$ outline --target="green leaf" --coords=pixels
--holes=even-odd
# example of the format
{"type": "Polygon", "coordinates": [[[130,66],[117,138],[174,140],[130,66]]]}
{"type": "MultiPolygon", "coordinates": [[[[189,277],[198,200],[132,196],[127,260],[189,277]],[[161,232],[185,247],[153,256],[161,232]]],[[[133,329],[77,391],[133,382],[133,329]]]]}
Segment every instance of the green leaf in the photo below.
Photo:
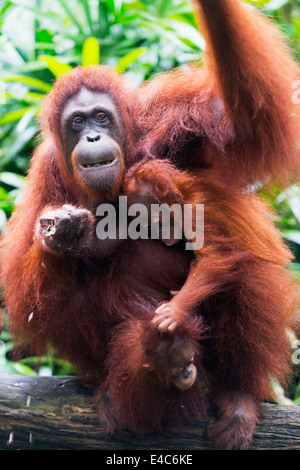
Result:
{"type": "Polygon", "coordinates": [[[289,205],[291,209],[299,224],[300,224],[300,195],[296,195],[289,198],[289,205]]]}
{"type": "Polygon", "coordinates": [[[1,19],[4,15],[6,11],[12,4],[12,2],[11,1],[7,1],[1,6],[0,13],[0,14],[1,19]]]}
{"type": "Polygon", "coordinates": [[[300,245],[300,231],[298,230],[282,230],[283,233],[287,239],[295,243],[300,245]]]}
{"type": "Polygon", "coordinates": [[[26,112],[32,109],[32,106],[28,106],[28,107],[21,108],[7,113],[0,117],[0,125],[4,125],[10,123],[12,123],[18,121],[24,116],[26,112]]]}
{"type": "Polygon", "coordinates": [[[35,42],[37,43],[32,46],[41,48],[41,43],[45,45],[42,48],[46,48],[55,46],[56,45],[51,43],[53,43],[53,36],[48,29],[40,29],[36,31],[35,36],[35,42]]]}
{"type": "Polygon", "coordinates": [[[67,15],[78,29],[79,33],[83,36],[85,36],[85,34],[82,26],[72,11],[68,6],[66,0],[59,0],[60,3],[66,11],[67,15]]]}
{"type": "Polygon", "coordinates": [[[42,22],[48,23],[50,30],[50,26],[56,33],[61,33],[65,38],[69,38],[80,43],[82,42],[82,36],[84,33],[81,26],[79,25],[82,32],[82,35],[79,36],[78,34],[75,36],[69,33],[66,28],[65,24],[61,24],[61,20],[64,20],[58,14],[50,11],[49,10],[45,11],[26,5],[26,9],[33,13],[36,19],[41,19],[42,22]]]}
{"type": "Polygon", "coordinates": [[[172,19],[170,20],[166,20],[165,23],[171,27],[175,31],[177,36],[181,39],[185,39],[196,45],[201,50],[205,49],[205,41],[203,37],[201,35],[198,30],[189,24],[184,22],[172,19]]]}
{"type": "Polygon", "coordinates": [[[56,78],[63,74],[68,72],[72,70],[72,68],[70,65],[63,63],[56,59],[51,56],[41,56],[37,59],[45,62],[48,68],[54,76],[56,78]]]}
{"type": "Polygon", "coordinates": [[[130,65],[136,61],[141,54],[142,54],[149,49],[145,47],[141,48],[138,48],[128,53],[120,59],[116,67],[116,71],[119,73],[122,73],[126,71],[130,65]]]}
{"type": "Polygon", "coordinates": [[[37,134],[38,130],[35,126],[30,126],[25,129],[21,132],[17,132],[17,137],[7,152],[4,156],[2,161],[1,162],[1,166],[3,167],[5,163],[18,154],[30,141],[33,137],[37,134]]]}
{"type": "Polygon", "coordinates": [[[98,14],[99,34],[100,38],[104,38],[107,36],[109,29],[109,22],[107,8],[106,3],[102,0],[98,0],[98,14]]]}
{"type": "Polygon", "coordinates": [[[275,400],[277,404],[282,405],[289,406],[293,405],[293,402],[289,398],[285,396],[283,387],[280,384],[277,380],[271,379],[271,382],[274,394],[275,394],[275,400]]]}
{"type": "Polygon", "coordinates": [[[19,82],[27,85],[32,88],[35,88],[47,93],[51,90],[51,86],[47,83],[43,81],[29,76],[23,75],[5,75],[3,74],[0,78],[8,82],[19,82]]]}
{"type": "Polygon", "coordinates": [[[33,92],[28,92],[23,96],[23,100],[29,103],[36,104],[41,104],[41,103],[43,100],[45,95],[43,93],[33,92]]]}
{"type": "Polygon", "coordinates": [[[34,370],[27,366],[22,364],[19,362],[14,362],[16,363],[11,363],[12,368],[19,374],[24,375],[37,375],[37,374],[34,370]]]}
{"type": "Polygon", "coordinates": [[[83,66],[96,65],[100,63],[100,48],[98,40],[95,37],[91,37],[87,39],[84,42],[82,50],[82,64],[83,66]]]}
{"type": "Polygon", "coordinates": [[[13,367],[13,362],[8,361],[6,360],[4,364],[3,361],[0,361],[0,375],[3,374],[16,374],[16,372],[14,368],[13,367]]]}
{"type": "Polygon", "coordinates": [[[5,213],[1,208],[0,210],[0,231],[2,231],[6,224],[7,220],[7,218],[5,213]]]}
{"type": "Polygon", "coordinates": [[[275,10],[280,8],[287,4],[290,1],[288,0],[269,0],[271,1],[264,5],[264,9],[269,10],[275,10]]]}
{"type": "Polygon", "coordinates": [[[86,16],[87,22],[89,26],[91,34],[92,36],[94,33],[94,27],[88,2],[87,0],[81,0],[82,5],[86,16]]]}
{"type": "Polygon", "coordinates": [[[19,136],[25,132],[28,127],[32,127],[33,122],[36,112],[37,106],[32,106],[30,110],[28,110],[18,123],[16,129],[15,127],[16,133],[17,134],[19,134],[19,136]]]}
{"type": "Polygon", "coordinates": [[[300,263],[293,263],[288,266],[288,267],[292,274],[298,278],[300,282],[300,263]]]}
{"type": "Polygon", "coordinates": [[[34,61],[27,62],[21,65],[15,66],[13,68],[14,73],[18,73],[23,74],[35,72],[43,70],[45,70],[45,64],[38,60],[34,60],[34,61]]]}
{"type": "Polygon", "coordinates": [[[15,173],[9,172],[1,172],[0,175],[0,182],[5,184],[16,188],[20,188],[24,186],[25,182],[25,177],[21,175],[15,173]]]}
{"type": "Polygon", "coordinates": [[[0,205],[2,201],[7,201],[5,200],[9,199],[9,195],[7,191],[2,187],[0,187],[0,205]]]}

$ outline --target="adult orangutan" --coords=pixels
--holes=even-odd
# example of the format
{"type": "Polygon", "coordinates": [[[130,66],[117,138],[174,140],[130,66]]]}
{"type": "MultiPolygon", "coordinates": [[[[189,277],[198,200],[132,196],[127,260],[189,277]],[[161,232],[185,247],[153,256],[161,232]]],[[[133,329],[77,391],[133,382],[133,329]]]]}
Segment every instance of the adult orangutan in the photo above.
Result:
{"type": "Polygon", "coordinates": [[[102,376],[104,380],[98,393],[99,415],[109,430],[124,428],[140,433],[160,427],[171,420],[175,422],[201,416],[205,412],[206,402],[201,386],[206,370],[212,373],[212,396],[220,417],[210,425],[209,434],[215,443],[221,448],[247,448],[251,443],[258,416],[258,401],[271,395],[269,375],[283,380],[288,372],[289,347],[286,334],[295,308],[295,286],[284,267],[291,257],[268,219],[261,203],[247,185],[258,182],[285,181],[297,167],[297,117],[291,101],[291,81],[298,73],[297,68],[284,49],[280,36],[273,26],[258,13],[245,7],[237,0],[203,0],[196,3],[208,42],[207,65],[162,75],[135,92],[126,91],[121,80],[107,67],[78,68],[58,79],[46,102],[42,116],[44,141],[35,153],[23,197],[10,222],[2,247],[2,267],[5,284],[5,299],[11,328],[17,338],[28,339],[36,350],[42,350],[48,342],[85,372],[102,376]],[[191,254],[184,251],[183,244],[166,246],[165,240],[99,240],[95,235],[96,207],[103,202],[117,203],[118,194],[127,194],[133,202],[146,194],[160,202],[205,203],[205,244],[194,260],[190,271],[191,254]],[[202,319],[209,329],[209,338],[201,342],[205,329],[202,319]],[[144,161],[135,164],[136,157],[144,161]]]}
{"type": "MultiPolygon", "coordinates": [[[[122,188],[125,173],[134,161],[133,146],[131,137],[130,96],[122,86],[122,79],[108,67],[77,68],[57,81],[46,101],[41,120],[45,139],[33,156],[26,186],[19,204],[8,225],[6,235],[2,242],[2,271],[5,283],[5,300],[10,327],[16,339],[28,343],[34,353],[42,353],[49,344],[55,347],[59,355],[72,361],[83,374],[92,374],[98,382],[99,417],[109,430],[125,427],[137,432],[160,428],[164,422],[177,422],[203,415],[206,399],[196,376],[196,362],[201,372],[200,349],[196,342],[201,333],[198,321],[191,320],[171,337],[161,334],[151,323],[155,310],[161,302],[170,300],[170,292],[181,288],[187,276],[192,256],[179,245],[167,247],[168,240],[98,239],[96,229],[101,217],[96,215],[98,206],[105,202],[117,207],[119,194],[130,195],[130,191],[122,188]],[[124,410],[119,414],[114,399],[116,379],[122,380],[124,374],[130,369],[130,394],[124,389],[128,399],[136,396],[124,420],[124,410]],[[155,372],[149,374],[148,355],[156,362],[155,372]],[[117,349],[124,345],[125,362],[117,349]],[[136,380],[140,380],[139,388],[135,388],[136,380]],[[182,389],[190,388],[183,395],[182,389]]],[[[131,202],[142,200],[139,194],[131,202]]],[[[118,226],[122,231],[128,227],[118,226]]]]}

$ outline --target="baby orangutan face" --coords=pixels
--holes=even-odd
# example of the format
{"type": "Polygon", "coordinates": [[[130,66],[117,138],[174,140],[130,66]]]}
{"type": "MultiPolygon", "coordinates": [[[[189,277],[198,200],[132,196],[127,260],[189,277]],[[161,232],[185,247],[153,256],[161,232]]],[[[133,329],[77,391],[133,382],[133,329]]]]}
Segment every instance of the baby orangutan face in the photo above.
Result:
{"type": "Polygon", "coordinates": [[[179,344],[173,353],[170,358],[170,380],[172,384],[180,390],[186,390],[190,388],[194,383],[196,379],[197,375],[197,370],[194,364],[194,352],[189,341],[185,339],[179,344]]]}
{"type": "Polygon", "coordinates": [[[171,335],[166,335],[165,339],[161,339],[156,350],[156,352],[151,362],[144,364],[144,367],[154,371],[159,379],[167,388],[173,386],[182,391],[189,389],[195,382],[197,375],[197,370],[194,364],[194,351],[191,343],[187,337],[183,336],[178,336],[174,339],[171,335]]]}

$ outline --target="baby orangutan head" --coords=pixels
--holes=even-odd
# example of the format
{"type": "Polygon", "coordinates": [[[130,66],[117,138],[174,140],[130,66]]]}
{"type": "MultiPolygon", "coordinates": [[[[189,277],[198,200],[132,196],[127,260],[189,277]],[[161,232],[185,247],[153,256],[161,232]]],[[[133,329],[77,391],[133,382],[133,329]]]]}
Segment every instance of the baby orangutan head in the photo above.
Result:
{"type": "Polygon", "coordinates": [[[194,350],[190,341],[186,336],[178,336],[174,338],[172,335],[167,335],[164,339],[161,338],[156,350],[156,353],[151,362],[144,363],[144,367],[153,370],[162,383],[167,387],[173,386],[182,391],[189,389],[195,382],[197,375],[197,370],[194,364],[194,350]]]}

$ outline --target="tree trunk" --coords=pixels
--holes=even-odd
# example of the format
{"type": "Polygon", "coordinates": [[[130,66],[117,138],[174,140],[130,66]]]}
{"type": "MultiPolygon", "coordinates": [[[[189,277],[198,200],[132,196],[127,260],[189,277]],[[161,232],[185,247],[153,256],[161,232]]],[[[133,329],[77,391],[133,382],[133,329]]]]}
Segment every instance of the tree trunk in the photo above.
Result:
{"type": "MultiPolygon", "coordinates": [[[[42,377],[10,375],[0,376],[0,449],[46,449],[51,450],[62,449],[135,450],[174,450],[183,449],[188,450],[213,449],[212,445],[206,439],[205,423],[196,423],[192,426],[184,426],[180,429],[169,428],[160,433],[153,433],[143,438],[113,436],[107,437],[101,428],[97,420],[96,411],[92,396],[92,387],[82,384],[78,378],[70,377],[42,377]]],[[[280,406],[269,404],[262,404],[262,419],[257,429],[254,440],[253,449],[300,449],[300,407],[294,406],[280,406]]]]}

